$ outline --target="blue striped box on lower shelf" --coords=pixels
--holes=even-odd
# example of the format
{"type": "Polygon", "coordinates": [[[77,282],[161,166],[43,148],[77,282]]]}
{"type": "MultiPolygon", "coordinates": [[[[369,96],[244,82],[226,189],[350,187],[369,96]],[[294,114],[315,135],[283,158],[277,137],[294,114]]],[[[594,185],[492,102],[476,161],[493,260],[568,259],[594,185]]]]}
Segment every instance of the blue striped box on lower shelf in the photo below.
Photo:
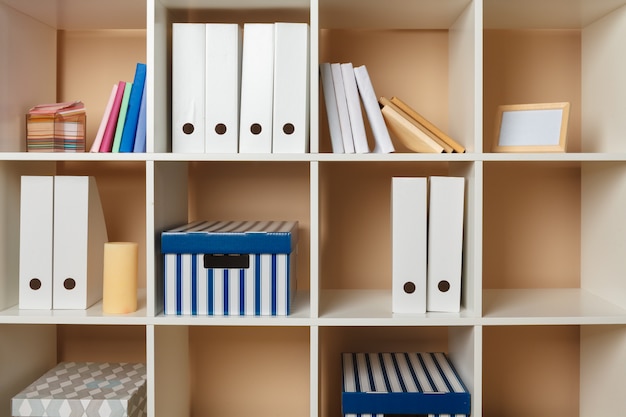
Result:
{"type": "Polygon", "coordinates": [[[342,412],[343,416],[365,416],[404,415],[453,416],[469,416],[471,411],[471,400],[469,392],[446,354],[441,352],[387,352],[383,353],[342,353],[343,377],[342,412]]]}
{"type": "Polygon", "coordinates": [[[296,262],[298,221],[197,221],[161,233],[161,248],[164,258],[164,313],[168,315],[251,316],[278,316],[290,314],[296,290],[296,262]]]}

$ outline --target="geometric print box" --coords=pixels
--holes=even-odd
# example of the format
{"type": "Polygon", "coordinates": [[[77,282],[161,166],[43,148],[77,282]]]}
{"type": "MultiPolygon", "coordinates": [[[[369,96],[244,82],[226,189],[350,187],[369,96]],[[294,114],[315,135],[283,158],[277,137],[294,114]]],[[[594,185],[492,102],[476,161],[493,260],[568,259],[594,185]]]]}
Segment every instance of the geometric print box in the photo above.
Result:
{"type": "Polygon", "coordinates": [[[441,352],[416,352],[408,353],[401,352],[397,353],[342,353],[343,379],[342,402],[342,415],[347,416],[420,415],[444,417],[442,416],[469,416],[471,411],[470,394],[446,354],[441,352]]]}
{"type": "Polygon", "coordinates": [[[164,315],[222,316],[281,316],[290,314],[296,287],[295,267],[296,263],[298,221],[197,221],[161,233],[161,250],[164,256],[164,315]]]}
{"type": "Polygon", "coordinates": [[[146,413],[146,373],[144,364],[133,363],[62,362],[46,373],[18,394],[12,398],[12,416],[17,417],[27,416],[38,417],[144,417],[146,413]]]}

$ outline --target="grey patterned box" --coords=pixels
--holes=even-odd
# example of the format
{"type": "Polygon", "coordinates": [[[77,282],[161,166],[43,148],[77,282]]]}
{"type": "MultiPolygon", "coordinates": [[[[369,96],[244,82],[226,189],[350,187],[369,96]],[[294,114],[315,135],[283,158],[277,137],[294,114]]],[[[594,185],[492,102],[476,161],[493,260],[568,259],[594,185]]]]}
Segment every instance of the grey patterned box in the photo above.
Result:
{"type": "Polygon", "coordinates": [[[63,362],[57,365],[18,394],[12,398],[12,417],[144,417],[146,413],[146,378],[145,365],[140,363],[63,362]]]}

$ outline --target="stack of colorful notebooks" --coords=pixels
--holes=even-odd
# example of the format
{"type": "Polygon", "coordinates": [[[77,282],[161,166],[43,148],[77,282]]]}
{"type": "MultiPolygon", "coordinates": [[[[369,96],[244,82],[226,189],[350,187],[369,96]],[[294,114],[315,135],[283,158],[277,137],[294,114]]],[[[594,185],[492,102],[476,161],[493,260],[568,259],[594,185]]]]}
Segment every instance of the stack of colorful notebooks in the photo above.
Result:
{"type": "Polygon", "coordinates": [[[38,105],[30,109],[26,117],[26,127],[27,133],[26,144],[28,152],[83,152],[85,148],[85,141],[86,117],[84,104],[79,101],[38,105]]]}
{"type": "Polygon", "coordinates": [[[146,64],[137,63],[133,82],[120,81],[113,85],[98,131],[90,151],[95,152],[146,152],[146,64]]]}

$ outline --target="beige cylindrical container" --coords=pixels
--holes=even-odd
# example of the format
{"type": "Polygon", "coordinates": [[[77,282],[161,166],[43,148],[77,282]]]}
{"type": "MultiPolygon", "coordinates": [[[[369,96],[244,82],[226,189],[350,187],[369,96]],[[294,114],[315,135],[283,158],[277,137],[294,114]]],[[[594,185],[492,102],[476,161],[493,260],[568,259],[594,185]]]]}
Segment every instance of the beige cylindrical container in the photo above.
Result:
{"type": "Polygon", "coordinates": [[[104,246],[103,289],[103,313],[112,314],[125,314],[137,311],[137,284],[138,262],[138,244],[135,242],[106,242],[104,246]]]}

